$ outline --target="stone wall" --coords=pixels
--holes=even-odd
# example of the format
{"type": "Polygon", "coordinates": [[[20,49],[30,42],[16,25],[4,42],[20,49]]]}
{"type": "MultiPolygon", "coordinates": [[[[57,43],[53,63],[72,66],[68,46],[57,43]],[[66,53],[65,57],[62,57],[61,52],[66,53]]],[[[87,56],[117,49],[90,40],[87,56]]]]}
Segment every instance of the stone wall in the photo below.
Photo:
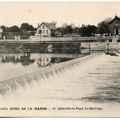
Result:
{"type": "Polygon", "coordinates": [[[83,43],[81,44],[81,48],[89,49],[94,50],[102,50],[106,49],[106,45],[108,45],[104,42],[105,43],[101,42],[95,42],[93,43],[83,43]]]}
{"type": "Polygon", "coordinates": [[[81,43],[81,49],[85,49],[96,50],[105,50],[109,48],[110,49],[115,49],[120,50],[120,43],[116,42],[109,42],[109,44],[106,43],[108,42],[96,42],[92,43],[81,43]]]}

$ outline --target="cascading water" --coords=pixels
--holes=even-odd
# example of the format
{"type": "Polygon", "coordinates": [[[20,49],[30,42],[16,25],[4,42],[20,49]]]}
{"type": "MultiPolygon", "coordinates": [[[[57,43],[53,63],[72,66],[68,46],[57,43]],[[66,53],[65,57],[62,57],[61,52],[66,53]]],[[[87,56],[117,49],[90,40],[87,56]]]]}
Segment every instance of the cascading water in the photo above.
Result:
{"type": "Polygon", "coordinates": [[[50,66],[38,71],[36,71],[32,73],[28,74],[15,78],[5,81],[0,83],[0,95],[4,96],[4,95],[15,91],[20,88],[24,88],[23,89],[26,87],[35,85],[39,83],[39,84],[44,80],[48,81],[50,77],[51,78],[58,77],[65,75],[66,72],[69,71],[73,71],[71,70],[76,68],[75,67],[88,61],[93,59],[99,55],[102,55],[99,53],[97,54],[95,54],[80,58],[66,62],[57,64],[50,67],[50,66]]]}

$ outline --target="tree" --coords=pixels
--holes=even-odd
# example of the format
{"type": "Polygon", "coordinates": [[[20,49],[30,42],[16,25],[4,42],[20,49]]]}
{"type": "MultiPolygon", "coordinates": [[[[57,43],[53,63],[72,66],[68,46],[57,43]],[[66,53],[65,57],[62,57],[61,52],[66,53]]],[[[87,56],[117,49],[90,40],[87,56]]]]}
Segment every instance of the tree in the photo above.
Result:
{"type": "Polygon", "coordinates": [[[80,27],[80,32],[81,36],[91,36],[95,35],[97,28],[96,26],[92,25],[86,25],[88,26],[82,25],[81,29],[80,27]]]}
{"type": "Polygon", "coordinates": [[[62,35],[66,35],[67,33],[67,32],[66,28],[61,28],[61,31],[62,35]]]}
{"type": "Polygon", "coordinates": [[[74,33],[73,32],[72,26],[67,24],[68,23],[64,23],[61,28],[61,31],[62,35],[70,34],[74,33]]]}
{"type": "Polygon", "coordinates": [[[109,25],[104,21],[103,21],[99,23],[97,28],[97,32],[102,35],[105,33],[105,34],[108,33],[109,33],[109,25]]]}
{"type": "Polygon", "coordinates": [[[51,37],[55,37],[55,30],[53,29],[51,29],[51,37]]]}
{"type": "Polygon", "coordinates": [[[66,28],[67,34],[72,34],[73,30],[71,25],[68,25],[66,28]]]}
{"type": "Polygon", "coordinates": [[[54,21],[50,23],[51,33],[51,37],[55,37],[56,26],[57,22],[54,21]]]}
{"type": "Polygon", "coordinates": [[[58,23],[54,21],[50,23],[51,27],[51,29],[56,29],[56,24],[58,23]]]}
{"type": "Polygon", "coordinates": [[[73,33],[77,35],[80,35],[80,28],[76,27],[74,28],[73,29],[73,33]]]}
{"type": "Polygon", "coordinates": [[[97,31],[97,27],[93,25],[88,25],[87,28],[88,26],[88,31],[90,36],[95,36],[95,34],[97,31]]]}
{"type": "Polygon", "coordinates": [[[27,23],[22,23],[20,27],[21,32],[23,30],[30,31],[34,31],[36,29],[31,25],[30,25],[27,23]]]}
{"type": "Polygon", "coordinates": [[[20,28],[17,26],[13,26],[9,28],[9,31],[12,32],[20,32],[20,28]]]}
{"type": "Polygon", "coordinates": [[[111,18],[106,18],[106,19],[99,23],[98,24],[97,29],[97,33],[102,34],[100,35],[106,34],[104,35],[109,34],[109,23],[111,20],[111,18]]]}
{"type": "Polygon", "coordinates": [[[87,29],[85,25],[82,25],[80,29],[80,32],[81,36],[87,36],[87,29]]]}
{"type": "Polygon", "coordinates": [[[65,28],[69,25],[67,23],[63,23],[65,24],[62,24],[61,28],[65,28]]]}
{"type": "Polygon", "coordinates": [[[7,27],[3,25],[1,27],[3,30],[3,32],[9,32],[9,27],[7,27]]]}
{"type": "Polygon", "coordinates": [[[62,27],[61,29],[60,27],[56,29],[55,34],[56,37],[61,37],[62,35],[62,27]]]}

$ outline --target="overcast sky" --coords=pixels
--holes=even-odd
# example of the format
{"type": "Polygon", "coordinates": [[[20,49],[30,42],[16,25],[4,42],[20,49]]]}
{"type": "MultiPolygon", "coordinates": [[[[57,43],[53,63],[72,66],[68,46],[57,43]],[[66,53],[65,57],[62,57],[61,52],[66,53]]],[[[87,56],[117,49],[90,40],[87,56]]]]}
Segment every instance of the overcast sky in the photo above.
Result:
{"type": "Polygon", "coordinates": [[[20,26],[22,24],[20,23],[26,22],[33,25],[35,27],[37,27],[38,23],[44,22],[48,22],[57,21],[57,25],[58,27],[62,25],[63,23],[67,23],[69,24],[74,23],[76,27],[77,26],[81,26],[83,24],[88,25],[86,24],[96,25],[101,21],[105,19],[106,18],[110,17],[114,18],[114,17],[116,13],[119,17],[120,15],[120,2],[114,2],[116,3],[110,2],[68,2],[8,2],[4,3],[0,2],[0,26],[3,25],[10,27],[8,26],[16,25],[20,26]]]}

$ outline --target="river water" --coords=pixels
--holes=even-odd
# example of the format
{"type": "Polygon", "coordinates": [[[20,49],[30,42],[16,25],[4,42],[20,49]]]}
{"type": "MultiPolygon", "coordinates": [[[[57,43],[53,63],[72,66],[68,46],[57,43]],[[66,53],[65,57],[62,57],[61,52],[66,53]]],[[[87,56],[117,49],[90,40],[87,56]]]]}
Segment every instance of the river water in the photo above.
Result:
{"type": "MultiPolygon", "coordinates": [[[[0,106],[5,107],[9,109],[9,107],[17,107],[20,109],[23,107],[27,110],[16,110],[11,111],[7,110],[2,112],[2,116],[64,116],[93,117],[115,117],[119,116],[120,104],[120,56],[115,56],[105,55],[103,52],[101,55],[89,60],[89,59],[85,62],[83,61],[82,63],[73,65],[73,67],[67,67],[67,69],[53,74],[48,77],[45,77],[38,82],[34,81],[33,84],[27,84],[26,87],[19,86],[16,91],[11,91],[4,95],[1,95],[0,100],[0,106]],[[47,111],[38,110],[34,110],[35,107],[47,107],[47,111]]],[[[39,69],[45,69],[45,67],[49,68],[54,67],[55,64],[61,64],[62,61],[64,65],[69,61],[74,61],[74,59],[81,59],[81,57],[91,56],[88,54],[80,54],[76,55],[72,54],[45,54],[31,54],[31,60],[29,65],[24,64],[20,63],[7,62],[11,60],[4,59],[4,63],[1,64],[1,73],[3,74],[1,82],[7,80],[8,78],[10,79],[14,76],[14,77],[22,75],[27,71],[28,73],[35,71],[39,69]],[[5,76],[7,72],[9,75],[5,76]],[[58,59],[52,59],[54,58],[60,58],[58,59]],[[55,62],[49,62],[53,60],[55,62]],[[2,72],[4,68],[4,74],[2,72]],[[13,73],[17,73],[15,74],[13,76],[13,73]]],[[[17,54],[16,61],[20,57],[17,54]]]]}

